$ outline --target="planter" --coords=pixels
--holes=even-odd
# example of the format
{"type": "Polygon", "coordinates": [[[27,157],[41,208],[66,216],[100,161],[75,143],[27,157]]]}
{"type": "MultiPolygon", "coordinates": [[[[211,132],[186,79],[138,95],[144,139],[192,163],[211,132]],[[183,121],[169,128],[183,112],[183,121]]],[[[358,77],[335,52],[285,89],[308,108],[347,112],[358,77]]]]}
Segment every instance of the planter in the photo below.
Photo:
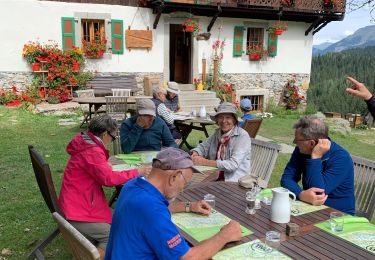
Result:
{"type": "Polygon", "coordinates": [[[249,59],[252,61],[258,61],[262,59],[260,58],[262,58],[260,54],[249,54],[249,59]]]}
{"type": "Polygon", "coordinates": [[[35,71],[33,72],[40,71],[40,63],[33,63],[32,66],[32,70],[35,71]]]}
{"type": "Polygon", "coordinates": [[[287,104],[286,107],[288,109],[295,110],[297,107],[297,105],[291,104],[287,104]]]}
{"type": "Polygon", "coordinates": [[[80,64],[78,63],[74,63],[73,66],[73,70],[74,72],[78,72],[80,68],[80,64]]]}
{"type": "Polygon", "coordinates": [[[274,30],[274,34],[277,35],[282,35],[283,31],[284,30],[274,30]]]}
{"type": "Polygon", "coordinates": [[[203,83],[202,85],[201,83],[197,85],[196,90],[199,91],[203,91],[203,83]]]}
{"type": "Polygon", "coordinates": [[[184,31],[186,32],[190,32],[191,33],[195,31],[195,27],[193,26],[185,26],[184,31]]]}

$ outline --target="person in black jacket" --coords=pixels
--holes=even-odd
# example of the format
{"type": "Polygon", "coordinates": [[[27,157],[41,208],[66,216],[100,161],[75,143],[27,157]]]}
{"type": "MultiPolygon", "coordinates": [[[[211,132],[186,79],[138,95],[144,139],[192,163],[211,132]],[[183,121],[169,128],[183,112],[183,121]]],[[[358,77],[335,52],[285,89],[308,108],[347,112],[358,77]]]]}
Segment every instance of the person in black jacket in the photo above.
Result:
{"type": "Polygon", "coordinates": [[[348,80],[352,83],[351,87],[346,89],[346,91],[354,96],[356,96],[362,98],[367,104],[368,109],[374,119],[375,117],[375,96],[368,90],[364,84],[359,82],[353,78],[351,77],[347,77],[348,80]]]}

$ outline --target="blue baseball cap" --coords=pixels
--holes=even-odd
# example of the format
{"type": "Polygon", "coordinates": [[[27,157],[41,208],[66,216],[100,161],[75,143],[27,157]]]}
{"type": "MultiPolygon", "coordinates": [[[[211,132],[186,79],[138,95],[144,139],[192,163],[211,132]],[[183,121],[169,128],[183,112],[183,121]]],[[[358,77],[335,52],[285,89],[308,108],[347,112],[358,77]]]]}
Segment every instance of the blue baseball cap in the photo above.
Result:
{"type": "Polygon", "coordinates": [[[251,99],[246,98],[244,100],[243,98],[240,102],[240,108],[241,108],[246,111],[250,111],[252,108],[252,104],[250,100],[251,99]]]}

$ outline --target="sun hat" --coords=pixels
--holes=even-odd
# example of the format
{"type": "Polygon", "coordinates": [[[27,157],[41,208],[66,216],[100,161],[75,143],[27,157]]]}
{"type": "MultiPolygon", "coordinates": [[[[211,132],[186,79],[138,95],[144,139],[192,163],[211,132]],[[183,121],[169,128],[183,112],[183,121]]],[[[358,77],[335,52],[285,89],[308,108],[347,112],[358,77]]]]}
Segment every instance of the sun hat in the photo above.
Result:
{"type": "Polygon", "coordinates": [[[243,110],[248,111],[252,110],[252,104],[250,99],[246,98],[242,99],[240,102],[240,106],[243,110]]]}
{"type": "Polygon", "coordinates": [[[235,105],[231,103],[227,102],[223,102],[218,106],[217,111],[215,114],[210,115],[211,119],[215,121],[216,121],[216,117],[220,114],[229,113],[233,114],[235,119],[238,120],[236,109],[235,105]]]}
{"type": "Polygon", "coordinates": [[[200,172],[195,169],[195,168],[192,160],[190,155],[186,152],[180,149],[172,147],[170,147],[160,151],[153,160],[152,167],[154,168],[158,168],[164,170],[176,170],[181,169],[192,168],[194,173],[195,172],[200,172]]]}
{"type": "Polygon", "coordinates": [[[137,102],[137,111],[139,115],[151,115],[155,117],[156,115],[155,109],[156,110],[154,102],[150,99],[139,99],[137,102]]]}
{"type": "Polygon", "coordinates": [[[176,82],[168,82],[168,85],[166,90],[169,92],[176,94],[179,94],[180,91],[178,87],[178,83],[176,82]]]}

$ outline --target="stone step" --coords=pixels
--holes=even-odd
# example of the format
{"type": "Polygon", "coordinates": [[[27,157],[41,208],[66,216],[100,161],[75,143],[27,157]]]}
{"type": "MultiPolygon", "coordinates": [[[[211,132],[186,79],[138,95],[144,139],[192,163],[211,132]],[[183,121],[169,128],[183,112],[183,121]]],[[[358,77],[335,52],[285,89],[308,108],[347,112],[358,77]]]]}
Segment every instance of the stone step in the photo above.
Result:
{"type": "Polygon", "coordinates": [[[216,93],[211,91],[181,91],[179,95],[179,99],[186,99],[203,98],[216,98],[216,93]]]}
{"type": "MultiPolygon", "coordinates": [[[[189,113],[193,111],[194,109],[198,115],[201,107],[201,105],[185,105],[187,106],[181,106],[182,110],[182,111],[186,112],[190,112],[189,113]]],[[[208,105],[204,106],[206,107],[206,112],[209,113],[215,112],[215,108],[216,110],[217,106],[208,105]]]]}
{"type": "Polygon", "coordinates": [[[178,84],[178,88],[182,91],[190,91],[195,90],[195,86],[192,84],[178,84]]]}
{"type": "Polygon", "coordinates": [[[216,98],[202,99],[204,98],[200,99],[196,99],[180,100],[180,104],[181,106],[188,105],[192,105],[196,106],[201,105],[199,106],[205,105],[218,106],[220,102],[220,99],[216,98]]]}

